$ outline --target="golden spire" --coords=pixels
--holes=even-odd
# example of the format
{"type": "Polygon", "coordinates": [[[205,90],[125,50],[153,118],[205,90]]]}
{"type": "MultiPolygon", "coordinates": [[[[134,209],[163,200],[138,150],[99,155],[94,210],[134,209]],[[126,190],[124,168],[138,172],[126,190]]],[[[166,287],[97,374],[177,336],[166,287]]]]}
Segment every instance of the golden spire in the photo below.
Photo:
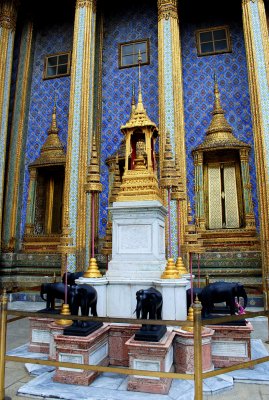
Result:
{"type": "Polygon", "coordinates": [[[146,127],[150,126],[150,127],[154,128],[154,130],[158,131],[158,129],[155,123],[151,121],[149,117],[148,116],[143,104],[142,94],[141,83],[141,72],[140,67],[141,61],[142,61],[140,52],[139,51],[138,64],[139,68],[139,72],[138,95],[138,102],[136,108],[133,103],[134,97],[134,90],[133,88],[132,106],[132,110],[129,121],[124,125],[121,126],[121,130],[124,134],[124,130],[129,128],[136,127],[146,127]]]}
{"type": "Polygon", "coordinates": [[[48,136],[46,140],[41,149],[40,156],[29,166],[51,165],[64,164],[66,159],[65,154],[63,149],[63,145],[60,140],[58,134],[59,130],[57,126],[56,105],[56,98],[55,98],[52,115],[51,120],[51,125],[48,131],[48,136]]]}
{"type": "Polygon", "coordinates": [[[176,177],[176,179],[177,185],[172,187],[171,198],[172,200],[176,200],[180,201],[181,200],[185,200],[185,195],[183,185],[182,178],[178,156],[176,154],[175,159],[176,177]]]}
{"type": "Polygon", "coordinates": [[[212,113],[213,117],[209,127],[206,133],[208,135],[216,133],[219,134],[231,136],[230,135],[232,132],[232,128],[227,121],[224,115],[224,111],[221,105],[220,98],[220,96],[216,75],[214,75],[214,98],[215,96],[214,108],[212,113]]]}
{"type": "MultiPolygon", "coordinates": [[[[116,202],[116,199],[120,189],[121,184],[118,158],[118,154],[117,152],[116,156],[114,168],[114,179],[113,181],[111,193],[109,197],[109,204],[116,202]]],[[[112,223],[109,215],[110,211],[108,211],[108,219],[106,229],[106,234],[104,239],[104,243],[102,249],[102,254],[108,255],[112,254],[112,223]]]]}
{"type": "Polygon", "coordinates": [[[96,140],[95,135],[93,135],[92,146],[92,150],[90,164],[88,167],[87,178],[87,182],[85,185],[85,191],[88,192],[101,192],[102,190],[102,185],[100,182],[100,173],[99,162],[96,145],[96,140]]]}
{"type": "Polygon", "coordinates": [[[160,181],[160,186],[166,188],[174,186],[177,186],[178,182],[177,181],[177,173],[176,171],[175,162],[173,158],[171,142],[170,141],[170,134],[167,130],[165,147],[164,154],[163,167],[162,169],[160,181]]]}
{"type": "Polygon", "coordinates": [[[120,190],[121,184],[120,174],[118,157],[118,153],[117,152],[116,157],[114,171],[114,178],[111,193],[109,201],[111,203],[117,201],[117,196],[120,190]]]}

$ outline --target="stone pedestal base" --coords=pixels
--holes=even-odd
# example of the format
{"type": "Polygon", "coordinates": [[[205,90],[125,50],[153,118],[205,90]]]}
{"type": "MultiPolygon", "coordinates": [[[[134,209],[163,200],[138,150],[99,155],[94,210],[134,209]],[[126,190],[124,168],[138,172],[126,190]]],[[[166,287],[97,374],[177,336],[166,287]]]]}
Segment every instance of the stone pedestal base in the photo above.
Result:
{"type": "Polygon", "coordinates": [[[62,335],[65,327],[59,325],[54,322],[53,322],[49,325],[50,335],[49,354],[49,359],[55,361],[56,359],[56,350],[55,337],[59,335],[62,335]]]}
{"type": "Polygon", "coordinates": [[[228,367],[237,363],[251,360],[251,332],[253,331],[253,327],[250,322],[246,322],[245,326],[217,325],[212,325],[210,326],[215,332],[212,338],[212,360],[216,368],[228,367]]]}
{"type": "MultiPolygon", "coordinates": [[[[145,342],[135,341],[133,337],[126,342],[129,353],[129,367],[133,369],[153,371],[170,372],[173,370],[173,341],[175,334],[174,332],[167,332],[163,338],[158,343],[152,342],[145,342]]],[[[138,391],[157,394],[168,394],[172,380],[167,378],[153,378],[145,376],[132,375],[129,377],[127,389],[130,391],[138,391]]]]}
{"type": "MultiPolygon", "coordinates": [[[[109,362],[108,340],[109,328],[108,326],[103,326],[98,330],[85,337],[59,335],[54,337],[56,348],[56,360],[63,362],[79,363],[87,365],[98,365],[107,366],[109,362]]],[[[61,367],[57,367],[56,372],[53,379],[54,381],[69,384],[88,385],[96,378],[99,373],[95,371],[91,371],[80,369],[76,369],[61,367]]]]}
{"type": "Polygon", "coordinates": [[[108,280],[113,279],[119,280],[126,279],[130,281],[140,279],[158,279],[164,270],[166,261],[165,256],[165,219],[167,212],[163,205],[158,201],[138,201],[134,202],[114,202],[111,209],[112,225],[112,258],[108,266],[108,270],[106,276],[108,280]]]}
{"type": "Polygon", "coordinates": [[[98,316],[103,317],[109,317],[136,318],[134,311],[136,308],[136,292],[141,289],[147,289],[151,287],[154,287],[162,293],[163,299],[162,319],[169,320],[186,320],[187,316],[186,295],[186,291],[189,286],[188,280],[182,278],[180,279],[164,279],[150,280],[142,279],[144,274],[141,274],[141,279],[113,279],[97,278],[93,279],[83,278],[76,280],[76,283],[81,284],[88,284],[92,286],[96,289],[98,294],[97,309],[98,316]]]}
{"type": "Polygon", "coordinates": [[[129,367],[129,360],[128,349],[126,343],[135,333],[139,328],[138,326],[126,325],[111,325],[109,333],[109,355],[110,365],[116,366],[120,366],[129,367]]]}
{"type": "Polygon", "coordinates": [[[50,340],[50,330],[49,325],[54,321],[53,319],[45,318],[33,317],[29,317],[30,325],[30,342],[28,347],[28,351],[33,352],[38,352],[42,353],[49,354],[50,340]]]}
{"type": "MultiPolygon", "coordinates": [[[[194,336],[193,332],[188,332],[180,329],[175,331],[176,333],[174,344],[174,354],[175,372],[180,373],[185,373],[190,374],[194,373],[194,336]]],[[[202,333],[202,368],[203,372],[207,372],[213,370],[214,366],[212,362],[211,351],[211,343],[214,330],[207,328],[203,328],[202,333]]]]}

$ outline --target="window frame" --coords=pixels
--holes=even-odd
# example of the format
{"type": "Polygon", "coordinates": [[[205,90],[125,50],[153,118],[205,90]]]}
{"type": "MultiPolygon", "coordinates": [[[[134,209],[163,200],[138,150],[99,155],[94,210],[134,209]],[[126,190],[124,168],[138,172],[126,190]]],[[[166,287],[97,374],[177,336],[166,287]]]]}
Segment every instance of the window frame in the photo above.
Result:
{"type": "Polygon", "coordinates": [[[195,31],[197,54],[199,57],[204,56],[215,55],[219,54],[230,53],[232,52],[232,48],[230,30],[228,25],[221,25],[223,26],[219,26],[208,28],[200,29],[195,31]],[[223,50],[215,50],[215,42],[216,44],[217,40],[214,40],[213,33],[214,31],[218,31],[219,30],[224,30],[226,35],[227,49],[223,50]],[[205,42],[201,42],[200,34],[205,32],[209,32],[212,33],[212,41],[205,42]],[[214,48],[214,51],[202,52],[201,47],[201,43],[212,43],[214,48]]]}
{"type": "Polygon", "coordinates": [[[70,51],[64,51],[66,52],[61,52],[47,55],[45,56],[44,65],[43,78],[44,80],[51,79],[59,78],[63,77],[68,76],[70,75],[71,67],[71,58],[72,52],[70,51]],[[51,57],[57,57],[57,64],[55,64],[57,70],[60,65],[66,65],[67,67],[67,72],[62,74],[58,74],[49,76],[47,75],[48,63],[49,58],[53,58],[51,57]],[[58,59],[60,56],[64,56],[62,55],[67,55],[68,57],[67,63],[61,64],[59,64],[58,59]]]}
{"type": "Polygon", "coordinates": [[[118,63],[119,69],[129,68],[138,66],[139,64],[138,62],[133,64],[123,65],[122,64],[122,50],[123,46],[128,45],[133,45],[145,42],[146,44],[146,51],[147,59],[145,62],[141,62],[140,65],[149,65],[150,63],[150,42],[149,38],[145,39],[140,39],[126,42],[122,42],[118,44],[118,63]]]}

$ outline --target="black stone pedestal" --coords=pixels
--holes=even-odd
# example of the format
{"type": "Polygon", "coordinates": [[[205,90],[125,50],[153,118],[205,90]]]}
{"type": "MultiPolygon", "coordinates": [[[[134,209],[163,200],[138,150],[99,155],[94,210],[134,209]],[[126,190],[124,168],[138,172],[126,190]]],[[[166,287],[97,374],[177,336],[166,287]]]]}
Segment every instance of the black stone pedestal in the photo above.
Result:
{"type": "Polygon", "coordinates": [[[166,326],[162,325],[142,325],[141,329],[135,333],[134,340],[143,341],[156,342],[160,341],[166,332],[167,330],[166,326]]]}
{"type": "Polygon", "coordinates": [[[64,335],[75,336],[87,336],[91,333],[97,330],[104,325],[103,324],[102,322],[87,322],[87,324],[86,326],[76,325],[71,325],[71,326],[64,329],[63,333],[64,335]]]}

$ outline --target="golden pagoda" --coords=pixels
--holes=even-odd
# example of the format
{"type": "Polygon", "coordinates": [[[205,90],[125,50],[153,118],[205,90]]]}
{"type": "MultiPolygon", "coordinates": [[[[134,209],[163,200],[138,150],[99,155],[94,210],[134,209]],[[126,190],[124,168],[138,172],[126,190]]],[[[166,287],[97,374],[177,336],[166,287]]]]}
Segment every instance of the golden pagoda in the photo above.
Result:
{"type": "Polygon", "coordinates": [[[140,61],[139,63],[139,81],[138,102],[136,106],[133,102],[129,121],[125,125],[121,126],[121,130],[125,137],[125,168],[119,193],[117,197],[117,201],[132,201],[157,200],[162,202],[161,194],[158,186],[157,169],[155,154],[155,145],[158,134],[158,129],[155,123],[150,120],[144,107],[142,97],[140,73],[140,61]]]}

